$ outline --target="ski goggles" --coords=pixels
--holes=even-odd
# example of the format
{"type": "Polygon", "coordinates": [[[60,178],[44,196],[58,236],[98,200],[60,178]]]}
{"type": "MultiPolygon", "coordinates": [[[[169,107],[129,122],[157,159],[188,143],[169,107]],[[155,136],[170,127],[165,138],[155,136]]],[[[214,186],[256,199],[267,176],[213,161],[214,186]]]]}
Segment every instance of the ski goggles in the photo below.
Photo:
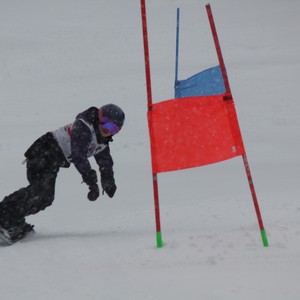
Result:
{"type": "Polygon", "coordinates": [[[109,131],[110,135],[113,135],[119,132],[120,128],[114,123],[112,121],[105,117],[101,117],[100,122],[100,126],[104,129],[108,131],[109,131]]]}

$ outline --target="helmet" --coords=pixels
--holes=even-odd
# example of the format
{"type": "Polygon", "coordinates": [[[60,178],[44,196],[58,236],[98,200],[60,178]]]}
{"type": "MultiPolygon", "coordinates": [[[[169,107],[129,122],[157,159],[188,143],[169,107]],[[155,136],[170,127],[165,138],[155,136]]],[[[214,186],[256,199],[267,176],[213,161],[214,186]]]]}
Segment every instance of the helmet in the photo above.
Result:
{"type": "Polygon", "coordinates": [[[99,119],[101,120],[102,117],[105,117],[118,126],[119,129],[121,129],[124,123],[125,117],[125,115],[122,109],[116,105],[114,104],[107,104],[99,108],[99,119]]]}

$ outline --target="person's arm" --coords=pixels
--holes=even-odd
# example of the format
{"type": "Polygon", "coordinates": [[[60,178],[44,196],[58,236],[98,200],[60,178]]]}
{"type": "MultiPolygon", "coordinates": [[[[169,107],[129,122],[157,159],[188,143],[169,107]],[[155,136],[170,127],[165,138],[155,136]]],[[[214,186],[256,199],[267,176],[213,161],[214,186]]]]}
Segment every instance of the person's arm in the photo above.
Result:
{"type": "Polygon", "coordinates": [[[77,119],[73,124],[71,134],[71,153],[72,161],[78,171],[82,176],[83,181],[89,186],[90,191],[88,194],[88,199],[92,201],[96,200],[99,196],[99,188],[97,182],[98,181],[96,171],[92,169],[88,159],[88,151],[89,145],[91,141],[91,132],[89,128],[81,120],[77,119]]]}
{"type": "Polygon", "coordinates": [[[89,172],[91,170],[91,166],[88,160],[87,154],[88,152],[89,145],[91,141],[91,132],[90,130],[81,120],[77,119],[73,124],[70,137],[71,137],[71,159],[79,173],[82,175],[89,172]]]}
{"type": "Polygon", "coordinates": [[[96,155],[95,156],[96,161],[99,166],[99,170],[101,175],[101,184],[103,189],[109,197],[113,197],[115,193],[117,188],[115,183],[113,167],[113,160],[111,156],[110,151],[109,145],[107,145],[107,147],[102,151],[96,155]]]}

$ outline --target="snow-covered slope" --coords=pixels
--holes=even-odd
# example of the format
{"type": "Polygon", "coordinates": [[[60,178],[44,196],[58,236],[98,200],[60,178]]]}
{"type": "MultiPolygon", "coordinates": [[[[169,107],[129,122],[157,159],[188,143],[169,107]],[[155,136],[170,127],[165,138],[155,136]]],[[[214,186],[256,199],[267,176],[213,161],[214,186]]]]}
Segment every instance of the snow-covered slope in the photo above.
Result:
{"type": "MultiPolygon", "coordinates": [[[[1,299],[9,300],[28,299],[34,300],[77,299],[129,300],[138,299],[160,300],[203,299],[250,300],[254,299],[275,300],[295,300],[299,298],[300,251],[299,154],[300,106],[298,97],[300,57],[299,24],[300,2],[291,0],[211,1],[212,7],[258,197],[270,245],[267,249],[262,246],[257,222],[241,158],[209,166],[159,175],[162,229],[165,248],[155,248],[155,228],[149,142],[146,118],[146,95],[140,10],[140,2],[136,0],[95,1],[91,0],[12,1],[5,0],[0,3],[0,98],[1,108],[0,131],[0,198],[26,185],[25,166],[21,164],[24,152],[31,143],[42,134],[72,121],[77,113],[91,106],[114,102],[126,110],[126,124],[112,145],[118,191],[113,199],[103,196],[96,202],[89,202],[86,197],[87,189],[74,167],[61,170],[57,181],[56,200],[50,208],[27,219],[36,226],[36,235],[9,248],[0,243],[1,299]]],[[[205,9],[206,1],[184,0],[147,0],[151,68],[154,102],[173,97],[176,7],[181,7],[180,78],[185,78],[203,69],[218,64],[205,9]]]]}

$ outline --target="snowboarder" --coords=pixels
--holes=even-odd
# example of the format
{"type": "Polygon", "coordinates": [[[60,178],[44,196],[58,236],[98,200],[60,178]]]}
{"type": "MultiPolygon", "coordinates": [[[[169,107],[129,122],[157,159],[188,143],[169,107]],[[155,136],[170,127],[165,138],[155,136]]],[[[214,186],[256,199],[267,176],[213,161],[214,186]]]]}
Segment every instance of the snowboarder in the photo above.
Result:
{"type": "Polygon", "coordinates": [[[27,166],[27,178],[29,182],[28,186],[20,189],[5,197],[0,204],[0,233],[3,239],[13,242],[18,240],[32,230],[33,226],[25,222],[25,217],[37,213],[42,210],[51,205],[54,199],[55,183],[58,172],[61,167],[68,168],[72,162],[81,175],[83,181],[88,185],[89,191],[86,197],[91,201],[95,201],[99,196],[99,189],[97,175],[96,171],[91,168],[88,158],[93,155],[98,165],[101,177],[101,185],[103,190],[109,197],[113,197],[117,188],[115,183],[113,167],[113,160],[110,154],[109,142],[112,142],[112,136],[118,133],[122,127],[125,119],[125,115],[122,109],[116,105],[112,104],[108,104],[98,108],[92,107],[78,114],[74,122],[58,129],[52,132],[48,132],[35,141],[24,154],[26,158],[27,166]]]}

